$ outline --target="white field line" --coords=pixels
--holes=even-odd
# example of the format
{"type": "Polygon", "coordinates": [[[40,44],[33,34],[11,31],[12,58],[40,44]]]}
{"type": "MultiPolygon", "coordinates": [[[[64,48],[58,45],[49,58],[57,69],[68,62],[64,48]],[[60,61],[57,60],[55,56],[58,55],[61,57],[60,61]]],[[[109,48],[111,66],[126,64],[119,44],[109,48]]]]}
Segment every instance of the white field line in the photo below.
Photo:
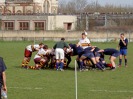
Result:
{"type": "Polygon", "coordinates": [[[114,93],[133,93],[133,91],[125,90],[118,90],[114,91],[108,90],[89,90],[92,92],[101,92],[114,93]]]}
{"type": "MultiPolygon", "coordinates": [[[[133,91],[129,90],[117,90],[115,91],[111,90],[113,91],[109,90],[88,90],[91,92],[101,92],[114,93],[133,93],[133,91]]],[[[28,90],[43,90],[43,88],[39,87],[33,87],[35,88],[27,87],[7,87],[10,89],[15,89],[28,90]]]]}
{"type": "Polygon", "coordinates": [[[36,88],[26,87],[7,87],[10,89],[16,89],[29,90],[42,90],[44,88],[34,87],[36,88]]]}

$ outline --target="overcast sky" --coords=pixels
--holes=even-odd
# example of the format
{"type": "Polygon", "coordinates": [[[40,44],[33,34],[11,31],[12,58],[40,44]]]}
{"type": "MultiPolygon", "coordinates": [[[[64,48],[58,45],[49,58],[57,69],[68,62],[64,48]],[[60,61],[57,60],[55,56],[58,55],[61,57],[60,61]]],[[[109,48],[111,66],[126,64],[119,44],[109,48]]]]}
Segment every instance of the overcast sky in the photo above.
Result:
{"type": "Polygon", "coordinates": [[[109,4],[118,5],[127,6],[128,5],[133,6],[133,0],[88,0],[88,2],[95,1],[96,1],[100,4],[102,5],[109,4]]]}
{"type": "MultiPolygon", "coordinates": [[[[128,6],[133,6],[133,0],[87,0],[89,2],[94,2],[95,1],[96,2],[97,1],[99,4],[104,6],[106,4],[112,4],[118,6],[119,5],[126,6],[130,5],[128,6]]],[[[70,0],[58,0],[61,1],[72,1],[70,0]]]]}

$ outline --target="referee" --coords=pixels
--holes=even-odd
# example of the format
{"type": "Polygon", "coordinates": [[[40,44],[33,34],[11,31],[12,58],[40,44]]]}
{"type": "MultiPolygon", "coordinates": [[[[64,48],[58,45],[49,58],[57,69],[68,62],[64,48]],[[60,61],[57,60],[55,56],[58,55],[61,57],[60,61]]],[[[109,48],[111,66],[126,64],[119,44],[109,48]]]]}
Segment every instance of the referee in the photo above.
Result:
{"type": "Polygon", "coordinates": [[[120,50],[119,64],[119,67],[121,67],[122,61],[122,56],[124,56],[125,62],[125,67],[127,67],[127,52],[128,40],[125,36],[124,33],[121,33],[120,35],[120,39],[118,47],[120,50]]]}
{"type": "Polygon", "coordinates": [[[56,63],[56,70],[58,70],[60,65],[60,69],[61,71],[65,71],[63,70],[64,62],[64,56],[65,58],[64,54],[64,50],[62,50],[66,47],[69,47],[65,41],[64,43],[65,39],[66,38],[61,38],[61,41],[57,42],[54,46],[53,48],[55,49],[56,63]]]}

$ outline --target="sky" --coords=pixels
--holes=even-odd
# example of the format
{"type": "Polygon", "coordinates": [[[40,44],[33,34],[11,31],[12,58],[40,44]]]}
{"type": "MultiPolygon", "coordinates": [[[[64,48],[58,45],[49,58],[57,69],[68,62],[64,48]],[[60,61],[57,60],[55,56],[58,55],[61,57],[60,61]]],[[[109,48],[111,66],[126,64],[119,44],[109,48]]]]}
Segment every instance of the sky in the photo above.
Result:
{"type": "Polygon", "coordinates": [[[133,0],[88,0],[88,2],[95,1],[97,1],[100,5],[111,4],[118,6],[117,5],[127,6],[128,5],[133,6],[133,0]]]}
{"type": "MultiPolygon", "coordinates": [[[[89,2],[96,2],[96,1],[101,5],[103,6],[107,4],[112,4],[118,6],[120,5],[125,6],[129,6],[127,5],[132,6],[133,6],[133,0],[86,0],[89,2]]],[[[72,1],[70,0],[58,0],[61,1],[72,1]]]]}

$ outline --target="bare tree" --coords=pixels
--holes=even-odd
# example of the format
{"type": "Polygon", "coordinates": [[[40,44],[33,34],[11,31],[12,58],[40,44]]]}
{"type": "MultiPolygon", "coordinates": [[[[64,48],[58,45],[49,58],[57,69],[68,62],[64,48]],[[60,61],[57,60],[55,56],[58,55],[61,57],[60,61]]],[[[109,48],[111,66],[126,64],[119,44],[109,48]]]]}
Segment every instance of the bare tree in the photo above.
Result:
{"type": "Polygon", "coordinates": [[[76,13],[76,11],[75,2],[71,1],[67,3],[69,4],[66,5],[67,11],[67,13],[71,13],[72,14],[76,13]]]}
{"type": "Polygon", "coordinates": [[[117,6],[111,4],[107,4],[103,6],[100,5],[98,1],[98,0],[90,2],[91,3],[86,2],[89,0],[68,0],[70,1],[63,0],[59,0],[59,13],[67,13],[65,14],[70,13],[74,14],[78,13],[82,13],[86,12],[91,13],[97,12],[104,13],[115,12],[113,13],[118,12],[118,13],[123,12],[132,12],[133,14],[133,7],[131,6],[126,5],[124,6],[119,5],[117,6]]]}
{"type": "Polygon", "coordinates": [[[74,0],[77,13],[82,13],[83,10],[84,12],[84,10],[88,4],[87,0],[74,0]]]}
{"type": "Polygon", "coordinates": [[[60,0],[59,2],[58,13],[65,13],[66,9],[67,2],[64,0],[60,0]]]}

